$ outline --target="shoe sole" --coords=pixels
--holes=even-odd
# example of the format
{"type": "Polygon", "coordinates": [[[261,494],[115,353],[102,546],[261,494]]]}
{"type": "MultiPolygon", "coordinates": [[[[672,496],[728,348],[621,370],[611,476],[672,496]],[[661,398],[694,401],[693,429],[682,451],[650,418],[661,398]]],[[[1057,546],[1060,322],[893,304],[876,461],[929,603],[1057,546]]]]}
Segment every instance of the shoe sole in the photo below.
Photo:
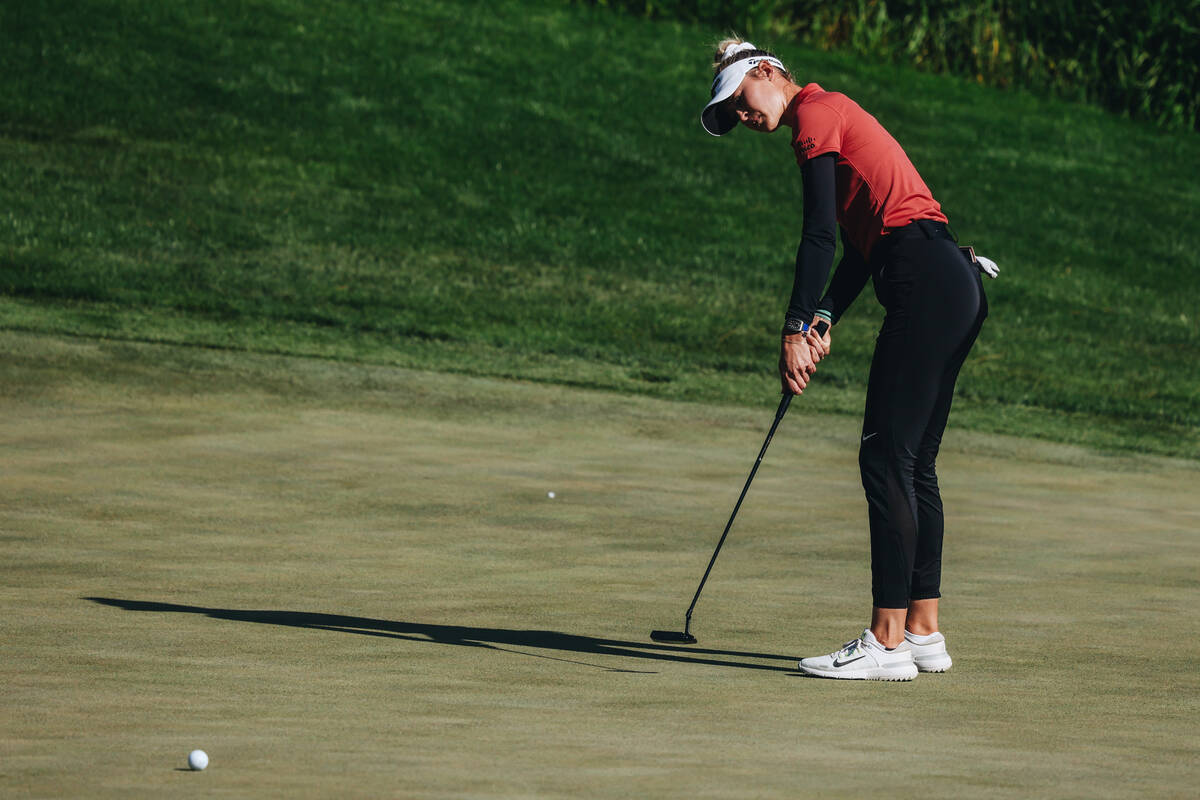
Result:
{"type": "Polygon", "coordinates": [[[799,670],[804,674],[820,678],[850,680],[867,680],[897,682],[912,681],[920,672],[914,664],[911,670],[849,673],[834,671],[826,672],[798,665],[799,670]]]}
{"type": "Polygon", "coordinates": [[[935,673],[943,673],[948,671],[952,665],[952,661],[948,656],[944,659],[930,659],[923,662],[916,662],[916,666],[920,672],[935,673]]]}

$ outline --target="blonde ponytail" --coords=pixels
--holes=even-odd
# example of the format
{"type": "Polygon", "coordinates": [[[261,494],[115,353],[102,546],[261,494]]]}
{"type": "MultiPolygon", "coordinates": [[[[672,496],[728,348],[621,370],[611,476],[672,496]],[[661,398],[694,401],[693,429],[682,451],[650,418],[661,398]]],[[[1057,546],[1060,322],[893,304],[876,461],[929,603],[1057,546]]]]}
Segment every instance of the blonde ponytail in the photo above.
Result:
{"type": "Polygon", "coordinates": [[[744,40],[734,34],[729,38],[724,39],[717,43],[712,65],[714,73],[719,71],[726,57],[726,52],[731,48],[738,45],[747,44],[744,40]]]}

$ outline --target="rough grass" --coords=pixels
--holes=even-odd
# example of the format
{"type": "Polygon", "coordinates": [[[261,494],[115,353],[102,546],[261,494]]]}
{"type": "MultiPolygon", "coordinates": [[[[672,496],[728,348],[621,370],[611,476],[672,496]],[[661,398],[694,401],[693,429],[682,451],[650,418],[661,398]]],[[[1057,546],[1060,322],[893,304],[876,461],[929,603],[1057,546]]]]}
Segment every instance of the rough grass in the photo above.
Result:
{"type": "MultiPolygon", "coordinates": [[[[357,5],[306,0],[166,4],[128,0],[91,0],[81,3],[9,3],[0,12],[0,288],[0,327],[308,355],[482,375],[517,377],[692,400],[772,405],[777,330],[788,292],[801,208],[798,175],[783,136],[710,140],[695,121],[705,95],[708,28],[633,20],[615,13],[545,2],[474,4],[412,0],[357,5]]],[[[964,239],[1001,263],[1004,278],[988,285],[993,316],[963,376],[955,424],[1118,448],[1194,456],[1200,451],[1197,261],[1196,136],[1166,134],[1083,108],[785,46],[783,54],[799,76],[855,96],[901,139],[964,239]]],[[[837,331],[836,351],[805,401],[820,410],[858,415],[878,312],[868,290],[837,331]]]]}
{"type": "Polygon", "coordinates": [[[596,5],[624,7],[645,17],[698,20],[762,38],[775,34],[816,47],[846,49],[867,60],[909,65],[940,74],[953,74],[991,86],[1017,86],[1073,99],[1086,99],[1113,111],[1179,129],[1195,129],[1200,120],[1200,66],[1196,62],[1200,4],[1197,0],[1152,0],[1142,3],[1112,3],[1099,0],[1060,0],[1052,4],[1030,0],[993,0],[983,3],[966,0],[901,0],[831,3],[814,0],[727,0],[718,4],[688,0],[590,0],[596,5]]]}
{"type": "Polygon", "coordinates": [[[885,775],[894,797],[1127,798],[1186,796],[1195,786],[1198,634],[1195,461],[1103,455],[1072,447],[959,431],[948,436],[940,467],[949,516],[943,624],[957,662],[950,673],[895,686],[800,679],[791,668],[796,657],[827,651],[862,629],[869,605],[865,511],[854,462],[855,422],[795,404],[782,424],[696,611],[697,647],[664,647],[648,641],[649,629],[681,625],[683,612],[770,419],[770,412],[299,358],[0,334],[0,433],[7,445],[0,485],[0,549],[6,562],[0,637],[0,793],[7,797],[730,797],[791,797],[874,792],[885,775]],[[204,774],[179,771],[196,746],[213,759],[204,774]]]}

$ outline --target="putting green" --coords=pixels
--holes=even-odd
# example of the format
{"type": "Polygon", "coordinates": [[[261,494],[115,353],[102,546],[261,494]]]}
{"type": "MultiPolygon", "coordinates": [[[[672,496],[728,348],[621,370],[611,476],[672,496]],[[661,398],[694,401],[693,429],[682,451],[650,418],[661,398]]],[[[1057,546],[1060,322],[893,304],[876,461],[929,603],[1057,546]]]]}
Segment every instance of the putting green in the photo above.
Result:
{"type": "Polygon", "coordinates": [[[0,532],[4,570],[0,632],[0,793],[6,796],[571,797],[784,797],[867,794],[894,780],[893,797],[1169,797],[1195,792],[1200,645],[1200,505],[1196,462],[1095,453],[1025,440],[949,432],[940,465],[948,515],[943,622],[956,666],[907,684],[847,683],[797,677],[795,658],[828,651],[863,628],[869,605],[864,503],[856,472],[856,420],[807,414],[801,397],[783,421],[695,613],[695,647],[652,644],[651,628],[677,628],[772,417],[774,397],[755,410],[665,402],[555,387],[264,356],[2,333],[0,532]],[[191,748],[206,749],[212,764],[203,774],[180,771],[191,748]]]}

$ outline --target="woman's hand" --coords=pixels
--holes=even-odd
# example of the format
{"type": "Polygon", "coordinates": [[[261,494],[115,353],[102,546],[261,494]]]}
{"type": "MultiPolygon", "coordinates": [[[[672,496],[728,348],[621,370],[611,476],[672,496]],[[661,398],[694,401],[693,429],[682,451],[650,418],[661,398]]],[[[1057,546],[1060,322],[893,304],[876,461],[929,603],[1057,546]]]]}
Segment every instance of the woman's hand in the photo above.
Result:
{"type": "Polygon", "coordinates": [[[792,334],[782,338],[779,366],[783,390],[796,395],[801,394],[808,382],[810,376],[816,369],[812,348],[805,334],[792,334]]]}
{"type": "Polygon", "coordinates": [[[814,363],[819,362],[829,355],[831,347],[831,328],[823,317],[814,317],[808,336],[808,340],[812,354],[814,363]],[[817,333],[817,323],[824,323],[826,326],[824,335],[822,336],[817,333]]]}

